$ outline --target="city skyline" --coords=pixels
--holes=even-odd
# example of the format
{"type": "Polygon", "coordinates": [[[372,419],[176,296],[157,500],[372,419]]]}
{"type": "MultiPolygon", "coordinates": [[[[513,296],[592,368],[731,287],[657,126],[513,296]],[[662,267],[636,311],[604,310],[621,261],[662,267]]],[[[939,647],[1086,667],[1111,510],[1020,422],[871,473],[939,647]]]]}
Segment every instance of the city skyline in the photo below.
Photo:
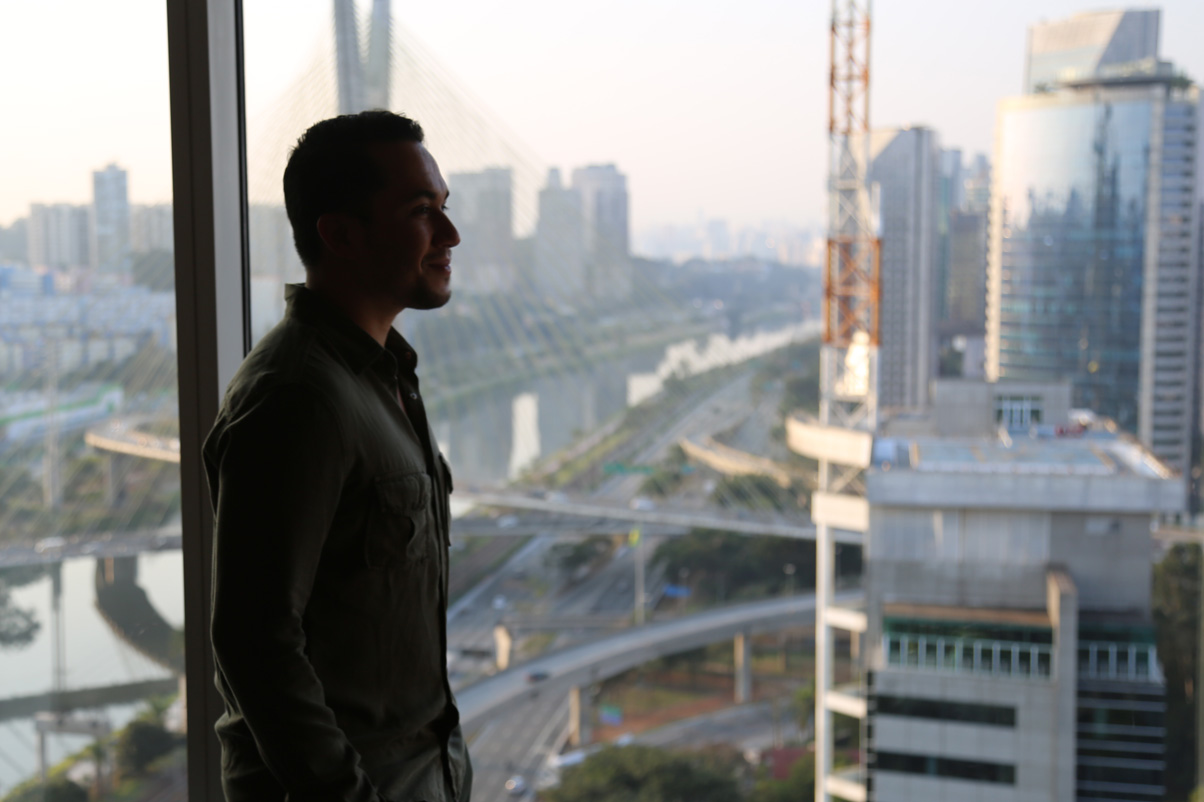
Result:
{"type": "MultiPolygon", "coordinates": [[[[613,162],[631,178],[633,231],[699,218],[725,218],[736,227],[778,218],[803,227],[823,224],[826,134],[823,122],[828,4],[801,9],[765,0],[750,10],[687,7],[675,2],[612,5],[604,18],[589,8],[557,8],[539,0],[527,0],[504,11],[476,3],[452,9],[425,7],[395,9],[395,19],[428,46],[450,72],[548,166],[613,162]],[[618,40],[632,58],[602,60],[618,40]],[[463,26],[465,17],[487,24],[463,26]]],[[[59,102],[47,107],[44,96],[22,85],[12,88],[9,111],[53,122],[54,136],[11,129],[1,139],[0,173],[7,177],[0,195],[0,226],[24,216],[30,203],[83,203],[90,189],[85,171],[116,160],[138,177],[130,185],[131,203],[163,202],[171,197],[164,10],[149,0],[128,0],[129,6],[146,6],[138,15],[149,50],[162,53],[162,71],[147,70],[144,55],[113,53],[84,74],[71,70],[71,54],[89,51],[86,31],[110,12],[78,2],[15,11],[29,27],[51,25],[68,6],[79,24],[61,31],[55,51],[33,53],[16,24],[0,35],[0,64],[14,71],[35,63],[51,83],[64,88],[59,102]],[[121,136],[95,134],[82,143],[76,132],[80,117],[110,118],[121,113],[131,123],[121,136]]],[[[1026,28],[1032,23],[1094,8],[1081,2],[1013,3],[981,22],[978,9],[942,1],[929,3],[932,14],[912,15],[900,5],[876,5],[873,120],[874,127],[925,124],[941,132],[942,142],[968,153],[992,153],[996,102],[1022,87],[1026,28]]],[[[265,0],[246,4],[248,39],[271,25],[271,40],[297,46],[248,50],[248,113],[277,98],[333,28],[327,0],[288,4],[265,0]]],[[[1162,52],[1192,77],[1204,76],[1204,55],[1190,47],[1191,32],[1204,26],[1204,9],[1181,0],[1163,4],[1162,52]]]]}

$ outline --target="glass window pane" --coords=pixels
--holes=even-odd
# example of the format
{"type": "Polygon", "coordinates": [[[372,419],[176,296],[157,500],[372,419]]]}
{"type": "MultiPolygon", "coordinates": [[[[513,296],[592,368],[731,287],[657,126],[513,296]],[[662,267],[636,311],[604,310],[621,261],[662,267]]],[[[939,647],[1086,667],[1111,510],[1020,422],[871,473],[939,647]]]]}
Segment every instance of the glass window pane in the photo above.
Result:
{"type": "Polygon", "coordinates": [[[52,780],[127,798],[137,783],[162,789],[163,799],[185,799],[183,612],[171,164],[165,4],[151,0],[118,0],[100,4],[73,0],[62,3],[8,3],[0,7],[0,70],[5,76],[6,124],[0,134],[0,794],[40,783],[40,769],[52,780]],[[138,758],[128,746],[135,741],[147,747],[138,758]]]}
{"type": "MultiPolygon", "coordinates": [[[[1184,490],[1198,497],[1197,376],[1199,315],[1199,100],[1189,47],[1158,47],[1157,31],[1187,31],[1204,22],[1180,0],[1165,8],[1042,22],[1020,6],[992,10],[988,25],[950,34],[942,22],[874,9],[873,102],[872,132],[843,139],[827,118],[829,6],[752,3],[740,11],[650,0],[583,12],[536,4],[401,7],[384,0],[245,0],[253,334],[258,343],[285,316],[284,285],[305,280],[280,186],[290,147],[309,125],[338,113],[382,107],[414,116],[451,191],[447,214],[458,230],[446,306],[404,310],[395,325],[415,351],[428,424],[454,475],[446,664],[449,683],[461,700],[523,697],[504,713],[467,719],[480,795],[498,799],[566,781],[588,749],[746,699],[769,703],[758,722],[763,764],[741,777],[771,772],[764,751],[809,747],[808,690],[817,658],[810,609],[763,636],[722,638],[673,654],[668,635],[622,671],[558,685],[553,655],[606,642],[615,649],[644,623],[701,625],[707,615],[812,593],[816,564],[810,524],[864,535],[864,546],[834,546],[832,586],[854,609],[832,614],[842,627],[866,622],[862,638],[834,627],[831,674],[846,712],[867,670],[892,694],[905,686],[952,705],[973,703],[972,686],[1003,694],[1028,736],[1074,740],[1074,723],[1047,711],[1106,712],[1091,750],[1139,742],[1166,763],[1165,790],[1140,766],[1078,773],[1099,755],[1062,749],[1048,771],[1094,784],[1143,780],[1133,795],[1185,794],[1194,752],[1166,745],[1193,735],[1173,716],[1120,732],[1112,711],[1189,703],[1178,646],[1161,661],[1153,647],[1197,637],[1193,601],[1176,590],[1199,565],[1194,547],[1169,548],[1152,581],[1147,550],[1151,517],[1179,538],[1184,490]],[[877,315],[842,348],[819,345],[823,314],[844,315],[822,277],[847,251],[877,262],[873,282],[854,269],[829,273],[864,290],[844,297],[851,309],[874,299],[877,315]],[[955,48],[973,84],[926,57],[955,48]],[[1077,672],[1083,685],[1072,704],[1053,680],[1077,672]],[[993,60],[996,46],[1011,48],[1010,68],[993,60]],[[766,536],[779,523],[799,538],[766,536]]],[[[877,748],[932,782],[1017,780],[1009,761],[980,765],[947,732],[925,744],[873,722],[832,727],[834,764],[883,798],[907,795],[856,766],[877,748]]],[[[1085,798],[1110,790],[1079,784],[1085,798]]]]}

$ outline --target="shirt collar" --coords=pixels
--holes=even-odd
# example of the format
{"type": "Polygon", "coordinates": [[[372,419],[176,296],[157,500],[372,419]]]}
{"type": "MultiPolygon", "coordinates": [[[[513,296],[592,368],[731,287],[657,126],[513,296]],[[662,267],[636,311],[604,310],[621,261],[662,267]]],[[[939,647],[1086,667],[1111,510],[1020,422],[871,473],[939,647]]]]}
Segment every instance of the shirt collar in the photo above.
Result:
{"type": "Polygon", "coordinates": [[[290,284],[285,287],[286,312],[284,317],[296,319],[320,329],[337,352],[346,362],[353,372],[358,374],[390,353],[399,364],[413,371],[417,364],[417,354],[394,328],[389,329],[384,347],[323,296],[302,284],[290,284]]]}

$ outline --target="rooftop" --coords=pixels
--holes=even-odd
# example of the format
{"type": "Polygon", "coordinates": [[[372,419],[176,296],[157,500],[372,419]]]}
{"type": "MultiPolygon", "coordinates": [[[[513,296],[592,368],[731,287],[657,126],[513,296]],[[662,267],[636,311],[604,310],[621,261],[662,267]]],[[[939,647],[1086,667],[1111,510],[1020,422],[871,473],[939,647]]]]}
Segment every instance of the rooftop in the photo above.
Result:
{"type": "Polygon", "coordinates": [[[1000,429],[991,436],[950,437],[917,433],[890,435],[890,426],[884,427],[887,434],[874,439],[872,466],[882,471],[906,470],[930,473],[969,473],[1076,476],[1132,476],[1161,479],[1174,478],[1175,472],[1157,459],[1132,437],[1118,431],[1111,421],[1097,418],[1089,412],[1076,410],[1072,414],[1072,425],[1068,427],[1036,426],[1025,432],[1010,432],[1000,429]]]}

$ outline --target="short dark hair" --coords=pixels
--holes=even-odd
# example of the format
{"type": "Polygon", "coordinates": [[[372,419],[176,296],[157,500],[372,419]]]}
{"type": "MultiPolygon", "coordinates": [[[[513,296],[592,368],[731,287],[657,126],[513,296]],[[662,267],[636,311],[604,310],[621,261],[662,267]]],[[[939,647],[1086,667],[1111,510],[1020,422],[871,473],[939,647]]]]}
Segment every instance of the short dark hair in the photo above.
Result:
{"type": "Polygon", "coordinates": [[[423,142],[424,134],[420,124],[409,118],[389,111],[373,110],[328,119],[314,124],[300,137],[290,154],[283,179],[286,212],[292,227],[296,249],[302,262],[307,268],[315,266],[320,259],[323,245],[317,230],[317,219],[324,214],[334,212],[364,214],[369,197],[385,185],[379,166],[369,151],[371,145],[392,142],[423,142]]]}

